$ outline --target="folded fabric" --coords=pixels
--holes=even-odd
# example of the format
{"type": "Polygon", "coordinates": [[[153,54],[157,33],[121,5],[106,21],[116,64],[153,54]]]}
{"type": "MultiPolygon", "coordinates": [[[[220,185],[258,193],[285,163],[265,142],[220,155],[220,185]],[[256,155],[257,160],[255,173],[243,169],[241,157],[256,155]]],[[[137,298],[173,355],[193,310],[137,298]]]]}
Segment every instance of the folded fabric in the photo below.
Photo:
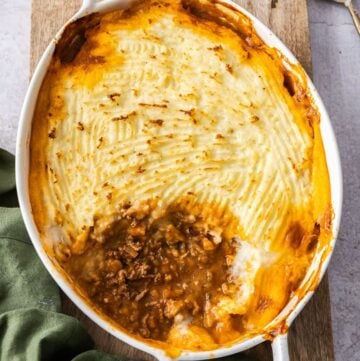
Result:
{"type": "MultiPolygon", "coordinates": [[[[25,228],[17,202],[15,187],[15,176],[14,157],[9,153],[0,149],[0,361],[102,361],[126,360],[125,358],[112,356],[93,349],[94,345],[92,340],[78,320],[74,318],[61,313],[61,306],[59,290],[55,283],[45,269],[33,248],[25,228]]],[[[222,360],[251,361],[246,356],[235,355],[222,360]]]]}

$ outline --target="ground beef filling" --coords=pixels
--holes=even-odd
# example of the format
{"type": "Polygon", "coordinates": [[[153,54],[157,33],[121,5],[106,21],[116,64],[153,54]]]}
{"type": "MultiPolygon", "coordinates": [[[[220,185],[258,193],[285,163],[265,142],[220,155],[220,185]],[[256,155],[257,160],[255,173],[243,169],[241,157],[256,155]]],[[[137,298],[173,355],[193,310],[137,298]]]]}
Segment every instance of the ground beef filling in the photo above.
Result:
{"type": "Polygon", "coordinates": [[[97,221],[90,235],[89,245],[82,255],[72,255],[64,265],[66,269],[97,306],[114,320],[132,333],[147,338],[165,341],[174,322],[190,320],[191,324],[203,327],[212,335],[212,329],[217,326],[208,321],[207,313],[210,304],[214,304],[218,296],[225,294],[231,284],[231,279],[228,268],[235,252],[235,247],[230,240],[224,238],[218,228],[214,229],[200,217],[173,206],[155,217],[152,207],[148,205],[137,208],[125,204],[115,216],[97,221]]]}

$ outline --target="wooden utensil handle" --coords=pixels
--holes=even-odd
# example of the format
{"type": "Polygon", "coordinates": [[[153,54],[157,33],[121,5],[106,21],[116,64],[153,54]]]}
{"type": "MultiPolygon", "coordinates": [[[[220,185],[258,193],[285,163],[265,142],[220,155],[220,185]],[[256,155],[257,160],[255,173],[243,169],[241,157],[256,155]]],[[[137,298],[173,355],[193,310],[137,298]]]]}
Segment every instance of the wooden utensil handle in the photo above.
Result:
{"type": "Polygon", "coordinates": [[[351,2],[348,7],[349,10],[353,19],[354,24],[360,36],[360,17],[356,11],[351,2]]]}

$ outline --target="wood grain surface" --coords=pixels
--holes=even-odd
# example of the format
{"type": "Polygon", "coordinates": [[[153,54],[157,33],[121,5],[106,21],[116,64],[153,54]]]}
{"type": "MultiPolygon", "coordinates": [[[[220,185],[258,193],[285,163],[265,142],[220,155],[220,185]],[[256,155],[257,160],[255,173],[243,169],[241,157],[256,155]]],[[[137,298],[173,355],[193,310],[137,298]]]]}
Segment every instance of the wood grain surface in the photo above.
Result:
{"type": "MultiPolygon", "coordinates": [[[[334,361],[328,280],[326,275],[315,295],[291,327],[289,334],[290,353],[291,361],[334,361]]],[[[307,7],[306,0],[238,0],[237,2],[257,17],[278,35],[283,42],[292,50],[309,74],[311,74],[311,55],[309,41],[309,33],[307,7]]],[[[82,0],[32,0],[31,56],[31,71],[33,71],[46,46],[57,31],[79,8],[82,0]]],[[[78,318],[84,325],[95,341],[97,348],[112,354],[128,356],[140,360],[153,360],[151,357],[119,341],[98,327],[83,314],[66,296],[62,294],[63,306],[63,311],[78,318]]],[[[272,360],[270,343],[265,343],[245,352],[259,361],[268,361],[272,360]]]]}

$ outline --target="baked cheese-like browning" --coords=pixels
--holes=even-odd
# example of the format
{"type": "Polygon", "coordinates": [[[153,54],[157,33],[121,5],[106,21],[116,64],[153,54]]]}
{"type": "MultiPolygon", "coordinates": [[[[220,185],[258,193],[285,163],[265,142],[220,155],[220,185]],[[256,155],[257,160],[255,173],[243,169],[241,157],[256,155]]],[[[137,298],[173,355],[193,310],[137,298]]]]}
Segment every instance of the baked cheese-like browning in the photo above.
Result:
{"type": "Polygon", "coordinates": [[[39,94],[32,125],[29,188],[34,218],[46,251],[81,296],[106,318],[133,336],[167,349],[210,350],[254,335],[274,331],[270,324],[294,294],[301,297],[318,281],[302,282],[315,253],[327,252],[330,243],[332,214],[329,179],[320,130],[320,116],[311,96],[302,67],[289,64],[282,54],[264,44],[245,15],[222,2],[193,0],[147,0],[133,5],[130,9],[90,15],[67,26],[59,42],[39,94]]]}

